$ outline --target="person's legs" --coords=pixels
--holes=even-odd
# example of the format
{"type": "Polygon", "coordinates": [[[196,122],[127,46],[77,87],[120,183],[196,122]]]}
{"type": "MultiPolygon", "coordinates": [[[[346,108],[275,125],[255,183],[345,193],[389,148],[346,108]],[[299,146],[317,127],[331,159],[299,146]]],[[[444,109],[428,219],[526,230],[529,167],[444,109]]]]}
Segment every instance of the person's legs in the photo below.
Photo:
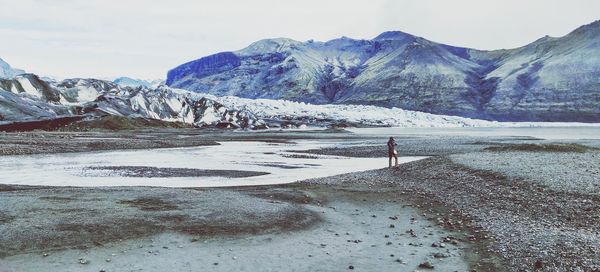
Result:
{"type": "MultiPolygon", "coordinates": [[[[395,153],[394,155],[395,161],[395,166],[398,166],[398,157],[395,153]]],[[[390,159],[390,166],[391,164],[391,157],[390,159]]]]}
{"type": "Polygon", "coordinates": [[[389,158],[389,168],[393,167],[392,166],[392,156],[390,153],[389,158]]]}

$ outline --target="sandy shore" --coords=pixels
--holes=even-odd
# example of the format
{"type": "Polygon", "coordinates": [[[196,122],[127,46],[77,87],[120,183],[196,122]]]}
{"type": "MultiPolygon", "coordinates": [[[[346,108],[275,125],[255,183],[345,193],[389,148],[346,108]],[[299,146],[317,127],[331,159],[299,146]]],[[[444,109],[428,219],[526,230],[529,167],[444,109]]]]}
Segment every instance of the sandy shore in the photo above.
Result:
{"type": "MultiPolygon", "coordinates": [[[[545,271],[594,271],[600,269],[600,197],[597,190],[600,181],[592,177],[600,170],[600,154],[594,147],[599,145],[596,141],[577,141],[581,146],[564,150],[518,150],[523,145],[552,145],[549,141],[519,137],[422,136],[398,138],[400,154],[433,156],[426,160],[409,163],[394,169],[383,169],[310,180],[291,185],[218,189],[124,188],[49,188],[0,185],[0,267],[0,271],[157,271],[174,268],[179,271],[213,270],[217,271],[248,270],[258,267],[273,271],[336,271],[354,269],[358,271],[413,271],[426,261],[438,271],[529,271],[539,268],[545,271]],[[513,165],[509,163],[516,155],[521,163],[513,165]]],[[[339,131],[238,133],[227,132],[201,133],[191,130],[167,130],[158,132],[30,133],[0,133],[1,154],[24,154],[118,149],[187,146],[213,144],[215,140],[281,141],[292,142],[296,139],[361,139],[355,135],[339,131]]],[[[380,156],[382,138],[364,138],[364,146],[309,151],[303,155],[326,154],[362,157],[380,156]]]]}

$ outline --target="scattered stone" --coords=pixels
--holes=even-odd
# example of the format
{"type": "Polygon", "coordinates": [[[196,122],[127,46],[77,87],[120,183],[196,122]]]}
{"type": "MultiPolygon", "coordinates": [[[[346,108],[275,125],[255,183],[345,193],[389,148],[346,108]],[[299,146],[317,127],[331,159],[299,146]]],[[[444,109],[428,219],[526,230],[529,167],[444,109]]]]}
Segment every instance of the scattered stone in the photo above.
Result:
{"type": "Polygon", "coordinates": [[[80,264],[89,264],[89,260],[88,260],[84,258],[80,258],[79,261],[80,264]]]}
{"type": "Polygon", "coordinates": [[[394,224],[390,224],[389,227],[390,228],[395,228],[395,225],[394,224]]]}
{"type": "Polygon", "coordinates": [[[354,268],[354,266],[350,265],[348,268],[351,270],[355,269],[354,268]]]}
{"type": "Polygon", "coordinates": [[[434,269],[434,267],[431,263],[427,262],[424,262],[420,264],[419,265],[418,267],[420,268],[429,269],[434,269]]]}
{"type": "Polygon", "coordinates": [[[434,253],[432,256],[435,258],[446,258],[450,257],[450,255],[443,253],[434,253]]]}

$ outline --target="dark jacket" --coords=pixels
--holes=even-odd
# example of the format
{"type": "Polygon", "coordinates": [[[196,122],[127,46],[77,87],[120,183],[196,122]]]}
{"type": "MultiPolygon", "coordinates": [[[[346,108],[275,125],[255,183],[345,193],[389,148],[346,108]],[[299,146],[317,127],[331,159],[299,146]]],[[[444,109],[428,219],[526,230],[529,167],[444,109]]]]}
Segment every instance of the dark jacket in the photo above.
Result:
{"type": "Polygon", "coordinates": [[[395,140],[390,139],[387,143],[388,148],[388,152],[393,153],[394,150],[397,145],[395,141],[395,140]]]}

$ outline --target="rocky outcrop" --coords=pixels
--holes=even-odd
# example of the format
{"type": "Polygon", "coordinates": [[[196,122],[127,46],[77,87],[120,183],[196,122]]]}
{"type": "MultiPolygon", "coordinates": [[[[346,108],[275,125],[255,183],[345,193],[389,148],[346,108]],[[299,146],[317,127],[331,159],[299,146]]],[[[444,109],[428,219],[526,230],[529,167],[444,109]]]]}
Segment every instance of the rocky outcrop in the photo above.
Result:
{"type": "Polygon", "coordinates": [[[249,98],[283,99],[321,104],[361,104],[400,108],[427,112],[506,121],[573,121],[600,122],[600,21],[579,28],[561,38],[545,37],[523,47],[507,50],[484,51],[441,44],[398,31],[386,32],[371,40],[357,40],[344,37],[326,42],[300,42],[288,39],[272,39],[259,41],[240,51],[221,53],[184,64],[169,71],[166,85],[220,96],[231,95],[249,98]]]}
{"type": "Polygon", "coordinates": [[[32,74],[24,74],[11,79],[0,79],[0,123],[5,123],[38,120],[48,120],[74,116],[101,116],[110,115],[137,118],[145,118],[166,121],[187,123],[199,127],[247,128],[252,129],[268,128],[266,123],[247,110],[243,109],[237,110],[215,101],[195,94],[162,86],[155,89],[139,86],[134,88],[121,85],[108,81],[93,79],[69,79],[59,82],[49,83],[32,74]]]}

